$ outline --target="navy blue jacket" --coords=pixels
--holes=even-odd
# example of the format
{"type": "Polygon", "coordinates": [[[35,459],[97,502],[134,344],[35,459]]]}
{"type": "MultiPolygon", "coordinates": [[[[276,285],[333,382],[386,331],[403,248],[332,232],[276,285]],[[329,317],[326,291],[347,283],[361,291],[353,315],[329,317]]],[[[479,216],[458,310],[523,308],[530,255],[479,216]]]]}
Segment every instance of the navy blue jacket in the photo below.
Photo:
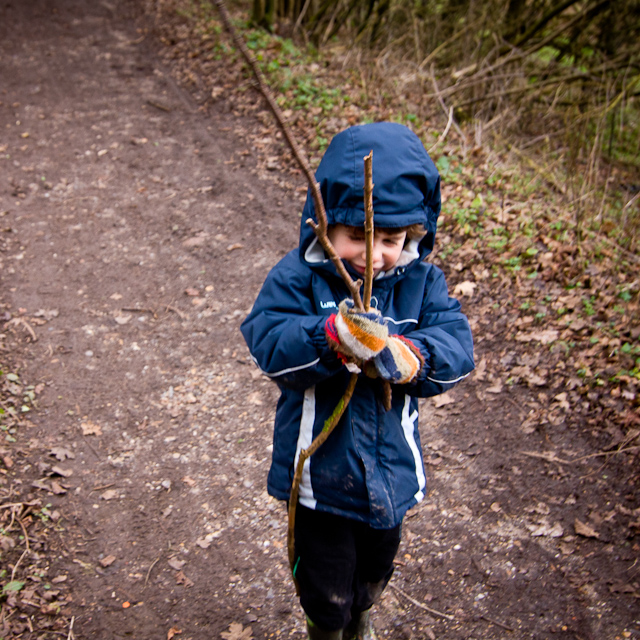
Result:
{"type": "MultiPolygon", "coordinates": [[[[440,207],[439,174],[419,139],[407,127],[387,122],[352,127],[334,137],[316,173],[324,200],[329,224],[364,225],[364,157],[373,149],[374,225],[391,228],[420,223],[428,230],[423,240],[409,242],[394,269],[375,278],[371,303],[385,316],[391,333],[406,336],[421,352],[426,363],[416,383],[392,386],[392,409],[384,411],[381,381],[360,374],[353,396],[338,427],[306,464],[300,490],[301,505],[362,521],[376,528],[391,528],[400,523],[407,510],[423,498],[426,484],[418,428],[418,399],[443,393],[473,370],[473,344],[468,322],[456,300],[449,297],[442,270],[423,261],[432,250],[440,207]]],[[[255,362],[282,390],[276,413],[272,460],[268,481],[268,493],[279,499],[288,499],[298,453],[316,437],[342,396],[351,375],[329,347],[325,335],[325,321],[349,293],[330,260],[326,258],[306,220],[316,218],[312,197],[308,195],[302,216],[299,248],[286,255],[269,273],[252,310],[240,327],[255,362]]]]}

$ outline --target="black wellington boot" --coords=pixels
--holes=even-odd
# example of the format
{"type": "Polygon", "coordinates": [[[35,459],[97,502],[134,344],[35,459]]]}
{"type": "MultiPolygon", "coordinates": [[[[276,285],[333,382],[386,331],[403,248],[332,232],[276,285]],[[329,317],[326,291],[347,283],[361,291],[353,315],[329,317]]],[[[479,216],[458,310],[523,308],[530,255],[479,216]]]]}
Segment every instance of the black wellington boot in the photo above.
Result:
{"type": "Polygon", "coordinates": [[[343,640],[343,630],[341,629],[337,631],[326,631],[321,629],[316,625],[307,617],[307,624],[308,640],[343,640]]]}
{"type": "Polygon", "coordinates": [[[369,609],[355,616],[349,623],[345,629],[344,636],[343,635],[344,640],[377,640],[377,638],[371,618],[371,610],[369,609]]]}

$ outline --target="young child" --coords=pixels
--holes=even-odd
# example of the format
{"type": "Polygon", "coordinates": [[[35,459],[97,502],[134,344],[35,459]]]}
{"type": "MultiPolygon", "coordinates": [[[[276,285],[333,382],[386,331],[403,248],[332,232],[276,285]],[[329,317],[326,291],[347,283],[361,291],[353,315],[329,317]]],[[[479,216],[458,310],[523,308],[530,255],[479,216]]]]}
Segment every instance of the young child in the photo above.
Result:
{"type": "Polygon", "coordinates": [[[362,369],[352,398],[335,430],[304,466],[295,525],[295,573],[310,640],[375,639],[369,611],[391,577],[405,512],[424,498],[426,485],[418,427],[418,398],[440,394],[473,371],[473,345],[469,325],[457,301],[449,297],[442,270],[423,261],[433,249],[440,204],[440,176],[417,136],[400,124],[380,123],[351,127],[334,137],[316,173],[324,201],[329,225],[329,238],[354,279],[363,277],[366,258],[364,231],[364,158],[373,149],[374,267],[373,293],[369,313],[354,311],[348,290],[305,220],[315,217],[313,199],[308,195],[302,216],[299,248],[286,255],[269,273],[252,310],[240,327],[256,364],[280,387],[268,489],[275,498],[288,501],[298,455],[318,435],[343,395],[351,375],[346,365],[354,362],[362,369]],[[383,406],[385,380],[392,384],[392,409],[383,406]]]}

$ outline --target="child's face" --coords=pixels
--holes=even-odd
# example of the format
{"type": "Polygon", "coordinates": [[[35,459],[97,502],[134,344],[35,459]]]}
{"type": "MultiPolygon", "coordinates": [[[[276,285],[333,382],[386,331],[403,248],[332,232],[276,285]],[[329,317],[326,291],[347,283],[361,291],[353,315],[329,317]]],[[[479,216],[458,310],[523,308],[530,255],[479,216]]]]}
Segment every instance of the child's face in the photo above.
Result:
{"type": "MultiPolygon", "coordinates": [[[[361,275],[365,275],[366,263],[366,248],[364,228],[346,226],[341,224],[331,225],[328,231],[328,236],[338,255],[361,275]]],[[[376,228],[374,232],[373,253],[373,266],[374,276],[381,272],[390,270],[397,262],[402,252],[406,238],[406,231],[376,228]]]]}

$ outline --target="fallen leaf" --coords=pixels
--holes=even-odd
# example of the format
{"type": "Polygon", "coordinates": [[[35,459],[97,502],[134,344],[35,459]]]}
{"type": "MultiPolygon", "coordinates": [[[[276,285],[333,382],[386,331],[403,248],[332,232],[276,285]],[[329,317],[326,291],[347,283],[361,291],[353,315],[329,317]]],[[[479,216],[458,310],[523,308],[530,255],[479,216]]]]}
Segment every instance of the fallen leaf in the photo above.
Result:
{"type": "Polygon", "coordinates": [[[600,537],[598,532],[588,525],[582,522],[576,518],[574,522],[575,534],[585,537],[598,539],[600,537]]]}
{"type": "Polygon", "coordinates": [[[557,340],[559,335],[559,331],[552,329],[541,331],[536,331],[528,333],[520,332],[516,334],[515,339],[520,342],[528,342],[537,341],[544,345],[549,344],[557,340]]]}
{"type": "Polygon", "coordinates": [[[184,566],[186,563],[186,561],[177,559],[178,558],[172,558],[168,560],[168,565],[177,571],[180,571],[184,566]]]}
{"type": "Polygon", "coordinates": [[[478,364],[477,364],[473,374],[475,379],[479,381],[485,380],[486,376],[486,370],[487,364],[485,358],[482,358],[478,364]]]}
{"type": "Polygon", "coordinates": [[[206,539],[206,537],[204,538],[200,538],[196,539],[196,544],[200,547],[204,549],[208,549],[211,544],[211,541],[206,539]]]}
{"type": "Polygon", "coordinates": [[[58,495],[62,495],[67,493],[67,491],[62,485],[55,481],[51,481],[51,490],[54,494],[58,495]]]}
{"type": "Polygon", "coordinates": [[[229,631],[225,632],[221,632],[221,635],[224,640],[253,640],[252,632],[252,628],[250,627],[243,628],[243,625],[239,623],[232,623],[229,628],[229,631]]]}
{"type": "Polygon", "coordinates": [[[114,319],[116,323],[120,325],[124,325],[128,323],[131,319],[133,317],[129,314],[121,314],[123,315],[118,315],[114,316],[114,319]]]}
{"type": "Polygon", "coordinates": [[[567,400],[567,393],[565,392],[561,392],[555,396],[554,400],[558,402],[558,403],[563,410],[568,411],[570,408],[569,402],[567,400]]]}
{"type": "Polygon", "coordinates": [[[61,462],[68,458],[71,459],[75,458],[75,454],[69,450],[63,447],[54,447],[50,450],[49,455],[55,456],[57,460],[61,461],[61,462]]]}
{"type": "Polygon", "coordinates": [[[129,608],[131,606],[130,602],[126,601],[122,603],[122,608],[129,608]]]}
{"type": "Polygon", "coordinates": [[[82,422],[81,425],[82,434],[86,436],[87,435],[102,435],[101,427],[93,422],[82,422]]]}
{"type": "Polygon", "coordinates": [[[67,603],[59,601],[54,602],[45,604],[40,607],[40,611],[42,614],[54,616],[60,614],[60,607],[67,603]]]}
{"type": "Polygon", "coordinates": [[[464,281],[464,282],[457,284],[454,289],[454,295],[459,295],[472,296],[477,285],[476,283],[469,281],[464,281]]]}
{"type": "Polygon", "coordinates": [[[183,632],[181,630],[174,627],[173,627],[168,631],[167,636],[167,640],[172,640],[172,637],[173,639],[175,635],[181,634],[183,632]]]}
{"type": "Polygon", "coordinates": [[[450,404],[455,403],[455,399],[448,393],[444,393],[433,397],[434,404],[436,408],[438,408],[450,404]]]}
{"type": "Polygon", "coordinates": [[[229,252],[237,249],[241,249],[245,246],[243,244],[239,243],[234,243],[236,244],[232,244],[227,247],[227,251],[229,251],[229,252]]]}
{"type": "Polygon", "coordinates": [[[54,577],[51,581],[53,584],[57,584],[65,582],[68,578],[68,576],[66,575],[61,575],[54,577]]]}
{"type": "Polygon", "coordinates": [[[100,560],[99,563],[105,568],[111,565],[116,559],[116,557],[112,555],[108,555],[100,560]]]}
{"type": "Polygon", "coordinates": [[[73,470],[68,469],[64,469],[61,467],[56,465],[51,468],[51,472],[66,478],[67,477],[71,477],[69,476],[73,475],[73,470]]]}
{"type": "Polygon", "coordinates": [[[114,499],[118,497],[118,493],[117,490],[111,489],[110,489],[101,494],[100,498],[106,501],[108,501],[114,499]]]}
{"type": "Polygon", "coordinates": [[[182,571],[179,571],[176,576],[176,582],[177,584],[181,584],[188,588],[194,585],[194,582],[187,577],[182,571]]]}

